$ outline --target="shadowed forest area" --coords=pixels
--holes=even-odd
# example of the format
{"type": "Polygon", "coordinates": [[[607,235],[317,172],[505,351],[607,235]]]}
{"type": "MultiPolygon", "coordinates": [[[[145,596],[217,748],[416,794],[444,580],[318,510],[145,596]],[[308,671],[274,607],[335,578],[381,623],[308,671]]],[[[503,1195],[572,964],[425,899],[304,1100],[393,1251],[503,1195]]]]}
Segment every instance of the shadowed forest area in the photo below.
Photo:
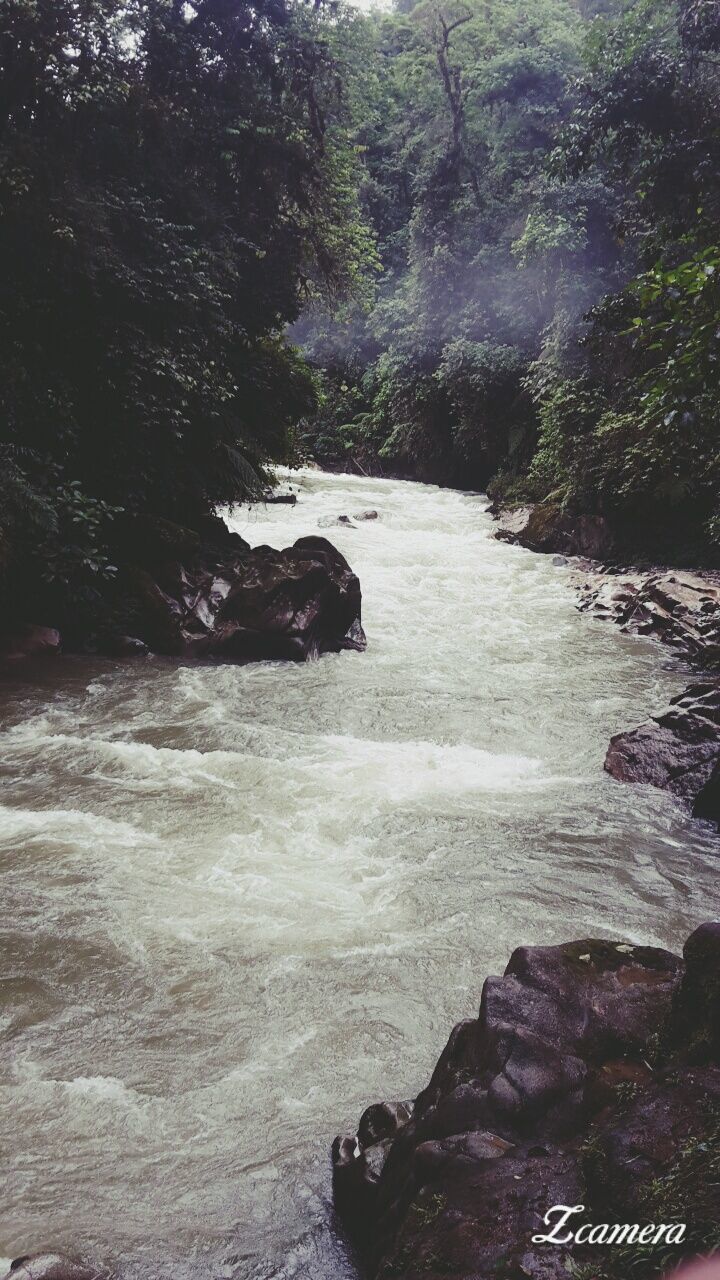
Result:
{"type": "Polygon", "coordinates": [[[69,609],[93,619],[128,553],[135,517],[163,518],[193,528],[220,504],[267,491],[269,463],[314,459],[324,466],[404,475],[489,492],[503,501],[549,499],[564,510],[604,513],[650,549],[713,564],[720,539],[717,378],[720,181],[720,13],[714,0],[532,0],[399,0],[392,11],[362,12],[337,1],[309,4],[275,0],[5,0],[0,21],[0,269],[2,275],[0,576],[13,612],[62,624],[69,609]]]}
{"type": "Polygon", "coordinates": [[[716,559],[719,534],[717,372],[719,346],[718,265],[720,8],[709,0],[572,3],[567,0],[460,0],[415,4],[400,0],[392,14],[357,19],[367,43],[356,108],[357,142],[363,159],[362,208],[375,233],[381,265],[372,302],[305,318],[298,330],[309,358],[321,371],[322,403],[303,436],[314,456],[328,464],[380,467],[440,483],[484,489],[504,501],[549,499],[566,510],[604,514],[654,553],[716,559]]]}

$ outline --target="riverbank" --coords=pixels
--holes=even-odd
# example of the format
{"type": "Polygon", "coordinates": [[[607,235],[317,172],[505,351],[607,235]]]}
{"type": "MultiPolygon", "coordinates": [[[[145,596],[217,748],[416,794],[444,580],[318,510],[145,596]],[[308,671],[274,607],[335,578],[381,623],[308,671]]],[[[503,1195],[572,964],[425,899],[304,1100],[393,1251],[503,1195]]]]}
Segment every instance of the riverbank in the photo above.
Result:
{"type": "Polygon", "coordinates": [[[565,1280],[569,1274],[607,1280],[660,1276],[717,1244],[717,1177],[720,1164],[720,1032],[716,1010],[720,991],[720,923],[699,927],[686,942],[682,959],[668,952],[618,941],[586,939],[556,947],[521,947],[513,953],[503,977],[485,980],[478,1018],[457,1024],[428,1084],[414,1103],[378,1104],[365,1111],[356,1135],[336,1140],[333,1150],[335,1201],[372,1277],[438,1280],[449,1273],[461,1280],[496,1280],[497,1276],[565,1280]],[[558,1206],[578,1207],[571,1229],[558,1232],[558,1206]]]}
{"type": "Polygon", "coordinates": [[[614,552],[615,546],[601,517],[568,518],[539,507],[522,507],[509,510],[492,509],[498,525],[495,536],[500,540],[563,558],[570,556],[580,611],[617,624],[626,635],[653,637],[702,674],[671,701],[671,705],[637,727],[612,736],[604,768],[617,780],[667,789],[688,805],[694,816],[720,825],[720,572],[713,570],[688,571],[675,568],[607,565],[595,557],[614,552]]]}
{"type": "Polygon", "coordinates": [[[27,657],[55,656],[63,652],[129,658],[153,654],[241,662],[279,659],[303,661],[323,653],[365,649],[366,641],[361,622],[361,587],[348,562],[326,538],[306,535],[282,550],[266,546],[253,548],[219,517],[206,517],[199,530],[182,528],[160,518],[136,517],[116,532],[114,576],[76,611],[68,594],[40,593],[25,616],[6,619],[0,629],[0,671],[27,657]]]}

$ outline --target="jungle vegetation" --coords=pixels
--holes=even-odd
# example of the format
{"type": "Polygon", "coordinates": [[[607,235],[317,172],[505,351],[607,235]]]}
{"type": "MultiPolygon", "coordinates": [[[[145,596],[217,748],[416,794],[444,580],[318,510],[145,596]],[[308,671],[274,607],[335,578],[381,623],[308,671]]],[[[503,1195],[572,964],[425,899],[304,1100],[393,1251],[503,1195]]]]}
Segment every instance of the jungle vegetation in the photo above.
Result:
{"type": "Polygon", "coordinates": [[[399,474],[490,492],[506,501],[550,499],[564,509],[602,513],[657,537],[668,532],[694,556],[713,560],[720,553],[718,357],[720,350],[720,5],[712,0],[395,0],[392,8],[362,10],[337,0],[1,0],[0,21],[0,572],[6,599],[59,618],[67,604],[97,599],[114,572],[128,518],[148,514],[190,526],[220,504],[265,492],[273,462],[313,458],[323,465],[399,474]]]}

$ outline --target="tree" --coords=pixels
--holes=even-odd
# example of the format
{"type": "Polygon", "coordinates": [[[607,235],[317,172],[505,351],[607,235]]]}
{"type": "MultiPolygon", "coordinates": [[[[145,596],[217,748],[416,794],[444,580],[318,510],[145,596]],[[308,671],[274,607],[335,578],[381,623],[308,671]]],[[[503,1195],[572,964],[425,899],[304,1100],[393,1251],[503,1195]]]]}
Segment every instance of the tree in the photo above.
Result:
{"type": "Polygon", "coordinates": [[[0,27],[0,151],[1,397],[0,446],[7,476],[0,522],[6,580],[31,593],[53,567],[79,591],[94,590],[107,567],[116,511],[155,513],[188,524],[220,503],[261,491],[266,463],[287,454],[290,427],[316,400],[312,376],[282,334],[312,293],[342,294],[357,287],[373,248],[357,202],[356,156],[348,141],[345,103],[332,51],[332,36],[344,19],[341,10],[273,0],[5,0],[0,27]],[[69,529],[75,551],[67,561],[69,529]]]}

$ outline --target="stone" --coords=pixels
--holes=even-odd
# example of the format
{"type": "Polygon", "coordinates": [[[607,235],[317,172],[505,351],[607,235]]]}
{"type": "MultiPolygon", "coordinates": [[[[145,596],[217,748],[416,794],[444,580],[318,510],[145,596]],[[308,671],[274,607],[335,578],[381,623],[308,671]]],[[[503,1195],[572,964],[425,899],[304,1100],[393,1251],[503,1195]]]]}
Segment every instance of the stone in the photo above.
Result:
{"type": "Polygon", "coordinates": [[[346,515],[339,515],[337,516],[330,516],[320,517],[317,522],[318,526],[322,528],[338,526],[349,527],[354,527],[351,518],[346,515]]]}
{"type": "Polygon", "coordinates": [[[62,652],[62,642],[60,633],[56,628],[30,624],[0,632],[0,662],[15,662],[30,658],[43,658],[56,656],[62,652]]]}
{"type": "Polygon", "coordinates": [[[150,651],[147,645],[137,637],[122,635],[112,635],[103,638],[98,647],[101,654],[112,657],[125,658],[147,656],[150,651]]]}
{"type": "Polygon", "coordinates": [[[379,515],[378,510],[370,509],[368,510],[364,510],[353,514],[353,519],[356,521],[371,521],[379,519],[379,515]]]}
{"type": "MultiPolygon", "coordinates": [[[[714,1117],[720,1107],[720,1068],[714,1067],[662,1070],[631,1098],[599,1121],[593,1132],[585,1170],[588,1181],[588,1198],[593,1204],[593,1221],[619,1222],[687,1221],[692,1228],[704,1214],[710,1226],[717,1226],[717,1189],[713,1184],[713,1176],[699,1177],[697,1168],[688,1179],[691,1166],[687,1160],[694,1143],[709,1144],[714,1117]],[[684,1161],[686,1171],[680,1185],[687,1197],[685,1204],[676,1203],[672,1219],[661,1216],[666,1209],[660,1189],[663,1179],[684,1161]],[[653,1197],[660,1190],[659,1204],[653,1204],[653,1197]],[[653,1217],[656,1209],[661,1217],[653,1217]]],[[[715,1161],[719,1155],[715,1138],[715,1161]]]]}
{"type": "Polygon", "coordinates": [[[685,974],[674,996],[670,1021],[665,1033],[665,1040],[668,1047],[674,1051],[674,1057],[684,1063],[705,1065],[711,1063],[720,1064],[720,921],[703,923],[688,939],[684,948],[685,974]]]}
{"type": "Polygon", "coordinates": [[[720,828],[720,759],[715,764],[707,779],[696,794],[693,806],[693,816],[713,822],[720,828]]]}
{"type": "Polygon", "coordinates": [[[642,725],[614,736],[611,740],[605,760],[605,770],[619,781],[647,784],[668,790],[691,805],[698,816],[718,820],[718,809],[712,805],[720,758],[720,681],[696,682],[672,701],[669,708],[642,725]]]}
{"type": "Polygon", "coordinates": [[[579,608],[596,616],[614,621],[628,634],[651,635],[669,645],[678,653],[705,667],[712,667],[720,663],[720,584],[715,573],[695,574],[684,572],[656,571],[651,573],[611,574],[591,574],[579,584],[579,608]]]}
{"type": "Polygon", "coordinates": [[[361,593],[359,581],[335,546],[322,537],[305,537],[280,552],[264,545],[251,550],[241,546],[209,547],[184,562],[158,559],[147,568],[133,568],[123,572],[118,587],[121,596],[131,601],[133,633],[154,652],[189,657],[209,657],[237,661],[279,659],[303,661],[320,654],[348,649],[362,651],[367,645],[361,622],[361,593]]]}
{"type": "Polygon", "coordinates": [[[585,556],[593,559],[606,558],[614,553],[616,548],[615,538],[605,517],[591,514],[572,515],[553,503],[547,502],[534,505],[528,505],[495,512],[499,527],[494,536],[500,540],[517,544],[538,552],[585,556]]]}
{"type": "Polygon", "coordinates": [[[4,1280],[110,1280],[108,1272],[103,1269],[98,1269],[62,1254],[50,1252],[20,1257],[13,1262],[4,1280]]]}
{"type": "MultiPolygon", "coordinates": [[[[531,1243],[548,1207],[585,1202],[583,1141],[597,1119],[612,1113],[622,1089],[642,1091],[654,1078],[647,1061],[652,1039],[669,1020],[686,972],[682,959],[667,951],[612,940],[583,939],[562,946],[517,948],[502,975],[485,980],[478,1017],[457,1024],[427,1086],[417,1098],[414,1109],[380,1104],[365,1111],[356,1136],[337,1139],[333,1149],[333,1181],[336,1205],[373,1275],[408,1277],[454,1275],[470,1280],[491,1280],[499,1274],[566,1280],[570,1253],[531,1243]]],[[[687,971],[694,955],[715,955],[714,933],[688,944],[687,971]]],[[[583,1263],[586,1254],[573,1247],[572,1265],[583,1263]]]]}

